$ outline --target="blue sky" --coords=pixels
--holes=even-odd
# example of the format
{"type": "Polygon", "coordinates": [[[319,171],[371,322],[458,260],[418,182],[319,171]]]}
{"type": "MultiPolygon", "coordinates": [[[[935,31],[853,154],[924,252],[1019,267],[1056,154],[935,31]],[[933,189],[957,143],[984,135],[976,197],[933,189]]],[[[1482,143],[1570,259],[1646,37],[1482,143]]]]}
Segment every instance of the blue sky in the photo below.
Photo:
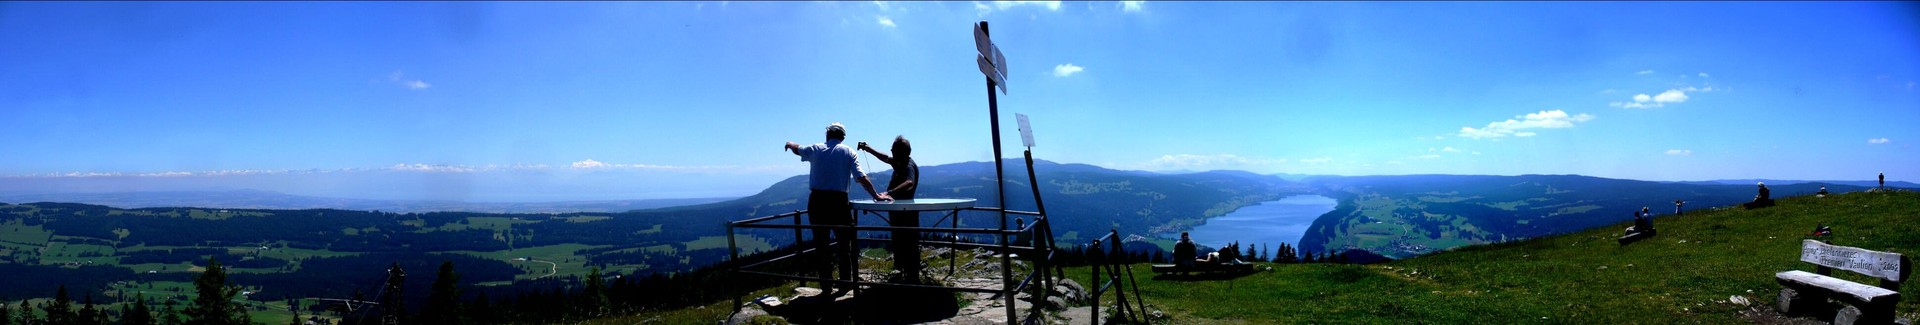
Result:
{"type": "Polygon", "coordinates": [[[335,197],[527,201],[746,195],[780,179],[805,172],[805,164],[777,149],[784,142],[818,143],[828,122],[846,123],[854,141],[884,142],[902,133],[914,141],[921,165],[990,160],[984,80],[974,65],[970,23],[988,19],[1010,64],[1009,93],[999,98],[1008,157],[1019,156],[1013,113],[1032,116],[1041,159],[1125,169],[1167,171],[1224,169],[1303,174],[1575,174],[1648,180],[1775,179],[1868,179],[1881,170],[1901,181],[1920,173],[1912,143],[1920,142],[1920,9],[1910,3],[1121,3],[1117,2],[240,3],[5,3],[0,6],[0,192],[120,191],[243,188],[335,197]]]}

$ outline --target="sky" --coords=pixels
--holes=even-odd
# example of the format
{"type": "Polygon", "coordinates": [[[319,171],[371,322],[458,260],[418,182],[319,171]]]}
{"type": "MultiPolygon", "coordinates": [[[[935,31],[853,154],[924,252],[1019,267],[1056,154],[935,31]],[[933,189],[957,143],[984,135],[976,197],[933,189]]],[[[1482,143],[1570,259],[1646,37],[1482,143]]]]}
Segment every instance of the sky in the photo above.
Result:
{"type": "Polygon", "coordinates": [[[819,143],[829,122],[847,124],[850,140],[887,144],[896,134],[910,138],[921,166],[992,160],[986,80],[976,67],[972,23],[990,21],[993,40],[1008,59],[1007,93],[998,97],[1004,155],[1021,155],[1014,113],[1031,116],[1039,159],[1120,169],[1176,172],[1226,169],[1268,173],[1348,175],[1445,174],[1572,174],[1657,181],[1729,179],[1863,180],[1885,171],[1890,180],[1919,180],[1920,113],[1920,5],[1899,2],[1669,3],[860,2],[432,3],[88,3],[0,2],[0,193],[253,189],[329,197],[487,201],[545,201],[740,196],[806,171],[806,164],[778,148],[786,142],[819,143]]]}

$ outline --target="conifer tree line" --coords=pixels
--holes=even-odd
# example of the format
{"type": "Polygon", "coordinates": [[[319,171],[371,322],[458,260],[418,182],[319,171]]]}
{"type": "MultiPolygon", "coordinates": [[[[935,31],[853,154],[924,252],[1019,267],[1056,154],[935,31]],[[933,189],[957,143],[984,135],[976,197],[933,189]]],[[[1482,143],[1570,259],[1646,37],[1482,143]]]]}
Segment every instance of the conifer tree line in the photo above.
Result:
{"type": "MultiPolygon", "coordinates": [[[[729,271],[739,263],[731,260],[687,272],[609,279],[596,266],[585,277],[550,278],[523,284],[540,289],[522,291],[502,299],[493,299],[486,291],[472,290],[474,283],[462,283],[455,264],[447,260],[439,266],[423,306],[413,310],[400,302],[414,294],[392,289],[401,287],[406,279],[397,264],[390,268],[384,290],[375,296],[358,294],[350,300],[363,303],[378,300],[379,305],[364,304],[352,312],[340,312],[339,324],[423,324],[444,325],[575,322],[648,310],[683,308],[733,298],[759,288],[771,287],[785,282],[766,277],[738,275],[729,271]]],[[[228,282],[226,268],[210,258],[205,271],[193,281],[197,296],[183,307],[168,299],[158,307],[145,295],[135,295],[115,312],[109,313],[95,305],[89,292],[76,304],[63,284],[52,299],[35,303],[28,301],[14,302],[0,298],[0,325],[230,325],[255,324],[241,303],[241,287],[228,282]]],[[[297,298],[288,302],[295,316],[289,324],[331,324],[313,315],[303,315],[297,298]]],[[[774,263],[765,270],[796,274],[800,266],[794,263],[774,263]]],[[[796,249],[791,247],[757,254],[784,254],[796,249]]]]}

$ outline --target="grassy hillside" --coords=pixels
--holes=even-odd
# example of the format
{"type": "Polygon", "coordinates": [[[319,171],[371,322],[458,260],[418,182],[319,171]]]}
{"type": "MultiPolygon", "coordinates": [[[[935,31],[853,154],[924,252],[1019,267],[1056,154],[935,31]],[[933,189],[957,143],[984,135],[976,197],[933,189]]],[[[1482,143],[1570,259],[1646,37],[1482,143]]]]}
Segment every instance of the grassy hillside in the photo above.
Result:
{"type": "MultiPolygon", "coordinates": [[[[1920,253],[1920,193],[1858,193],[1823,198],[1797,197],[1781,200],[1779,206],[1758,210],[1708,209],[1655,219],[1660,236],[1622,248],[1613,240],[1627,223],[1519,242],[1470,247],[1376,265],[1265,264],[1272,269],[1232,279],[1192,280],[1153,278],[1146,265],[1133,265],[1147,303],[1172,314],[1172,323],[1489,323],[1696,323],[1742,323],[1741,310],[1769,308],[1779,289],[1772,276],[1778,271],[1812,269],[1812,265],[1798,261],[1799,241],[1818,224],[1832,225],[1836,233],[1829,243],[1909,254],[1920,253]],[[1751,299],[1752,307],[1728,303],[1730,295],[1751,299]]],[[[1920,285],[1906,285],[1901,292],[1909,298],[1899,304],[1900,316],[1915,319],[1920,305],[1920,285]]],[[[1075,279],[1086,281],[1088,268],[1069,269],[1075,279]]],[[[1868,282],[1865,277],[1842,277],[1850,280],[1868,282]]]]}
{"type": "MultiPolygon", "coordinates": [[[[1329,190],[1324,193],[1341,201],[1335,210],[1315,220],[1298,244],[1304,251],[1325,252],[1358,249],[1396,258],[1405,258],[1457,247],[1519,240],[1572,232],[1631,220],[1632,212],[1644,206],[1661,215],[1673,213],[1673,200],[1687,200],[1689,210],[1748,202],[1757,192],[1752,182],[1742,185],[1711,185],[1667,183],[1570,175],[1485,176],[1481,175],[1402,175],[1392,176],[1322,177],[1310,181],[1329,190]]],[[[1772,186],[1772,193],[1778,197],[1811,194],[1826,184],[1835,193],[1867,190],[1857,186],[1815,183],[1772,186]]]]}

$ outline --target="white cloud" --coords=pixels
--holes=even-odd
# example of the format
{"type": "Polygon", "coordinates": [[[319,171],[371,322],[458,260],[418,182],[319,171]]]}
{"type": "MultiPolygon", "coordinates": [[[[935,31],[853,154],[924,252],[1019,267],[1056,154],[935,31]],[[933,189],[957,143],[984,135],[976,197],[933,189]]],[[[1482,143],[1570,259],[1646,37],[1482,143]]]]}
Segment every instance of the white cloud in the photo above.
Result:
{"type": "Polygon", "coordinates": [[[1440,158],[1441,156],[1437,154],[1427,154],[1425,155],[1415,156],[1411,158],[1424,159],[1433,159],[1440,158]]]}
{"type": "Polygon", "coordinates": [[[898,27],[893,20],[887,17],[883,16],[877,16],[877,23],[882,26],[890,28],[898,27]]]}
{"type": "Polygon", "coordinates": [[[396,164],[387,168],[388,170],[397,171],[426,172],[463,173],[479,171],[474,167],[459,165],[423,164],[396,164]]]}
{"type": "Polygon", "coordinates": [[[1495,139],[1509,136],[1526,137],[1537,135],[1537,133],[1523,130],[1534,129],[1572,128],[1577,123],[1590,121],[1595,117],[1587,113],[1570,115],[1562,110],[1551,110],[1528,114],[1503,121],[1493,122],[1482,128],[1462,127],[1457,136],[1475,139],[1495,139]]]}
{"type": "Polygon", "coordinates": [[[1452,147],[1445,147],[1440,150],[1443,152],[1458,152],[1461,151],[1452,147]]]}
{"type": "Polygon", "coordinates": [[[1698,73],[1697,75],[1700,77],[1706,78],[1710,78],[1711,77],[1708,73],[1702,72],[1698,73]]]}
{"type": "Polygon", "coordinates": [[[883,1],[872,1],[873,4],[877,6],[880,10],[884,11],[889,9],[891,5],[887,2],[883,1]]]}
{"type": "Polygon", "coordinates": [[[1684,92],[1677,89],[1672,89],[1661,93],[1653,97],[1653,101],[1660,103],[1679,103],[1684,102],[1689,98],[1684,92]]]}
{"type": "Polygon", "coordinates": [[[1886,144],[1892,142],[1887,138],[1881,137],[1883,138],[1878,138],[1868,139],[1868,143],[1871,144],[1886,144]]]}
{"type": "Polygon", "coordinates": [[[571,168],[599,168],[608,167],[609,165],[605,163],[590,159],[571,163],[571,168]]]}
{"type": "Polygon", "coordinates": [[[429,84],[420,80],[412,80],[405,84],[407,88],[414,90],[420,90],[430,88],[432,84],[429,84]]]}
{"type": "Polygon", "coordinates": [[[1287,159],[1267,159],[1244,157],[1232,154],[1201,155],[1187,154],[1174,154],[1172,155],[1164,155],[1139,166],[1143,169],[1152,170],[1206,170],[1229,169],[1243,169],[1251,167],[1271,166],[1286,163],[1287,159]]]}
{"type": "Polygon", "coordinates": [[[1128,12],[1139,12],[1142,10],[1142,6],[1145,1],[1121,1],[1123,11],[1128,12]]]}
{"type": "Polygon", "coordinates": [[[1665,155],[1682,156],[1691,156],[1692,151],[1687,149],[1670,149],[1665,151],[1665,155]]]}
{"type": "Polygon", "coordinates": [[[1656,95],[1638,94],[1634,95],[1631,102],[1612,102],[1608,106],[1626,108],[1654,108],[1663,107],[1667,104],[1683,103],[1691,98],[1686,93],[1695,92],[1711,92],[1717,89],[1711,86],[1703,88],[1690,86],[1685,88],[1673,88],[1660,93],[1656,95]]]}
{"type": "Polygon", "coordinates": [[[1333,159],[1329,157],[1322,157],[1318,158],[1302,159],[1298,161],[1302,163],[1313,164],[1319,164],[1328,163],[1332,161],[1333,159]]]}
{"type": "Polygon", "coordinates": [[[1053,75],[1057,77],[1066,77],[1075,74],[1084,70],[1084,68],[1070,63],[1057,65],[1054,69],[1053,75]]]}
{"type": "Polygon", "coordinates": [[[1644,70],[1636,72],[1637,75],[1649,75],[1654,73],[1654,71],[1652,70],[1644,70]]]}

